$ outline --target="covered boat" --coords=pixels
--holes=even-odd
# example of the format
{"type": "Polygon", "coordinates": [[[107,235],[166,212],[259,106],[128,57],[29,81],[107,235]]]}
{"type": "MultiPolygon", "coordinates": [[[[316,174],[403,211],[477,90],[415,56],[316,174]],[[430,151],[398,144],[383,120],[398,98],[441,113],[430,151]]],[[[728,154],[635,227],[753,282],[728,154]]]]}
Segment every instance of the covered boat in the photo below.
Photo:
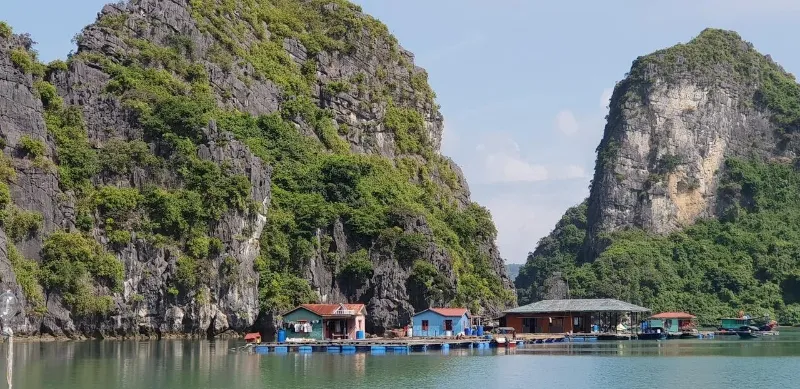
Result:
{"type": "Polygon", "coordinates": [[[499,327],[494,330],[494,340],[498,347],[516,347],[516,330],[512,327],[499,327]]]}

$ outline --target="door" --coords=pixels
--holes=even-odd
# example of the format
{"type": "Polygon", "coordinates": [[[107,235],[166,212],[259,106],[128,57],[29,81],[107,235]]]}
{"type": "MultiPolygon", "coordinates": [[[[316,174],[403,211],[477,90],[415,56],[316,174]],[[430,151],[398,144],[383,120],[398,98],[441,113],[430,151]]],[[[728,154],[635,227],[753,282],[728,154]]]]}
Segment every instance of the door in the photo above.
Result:
{"type": "Polygon", "coordinates": [[[552,319],[552,323],[550,329],[550,333],[563,333],[564,331],[564,318],[562,317],[555,317],[553,318],[552,319]]]}
{"type": "Polygon", "coordinates": [[[535,319],[531,318],[523,318],[522,321],[522,333],[534,333],[536,332],[535,325],[535,319]]]}

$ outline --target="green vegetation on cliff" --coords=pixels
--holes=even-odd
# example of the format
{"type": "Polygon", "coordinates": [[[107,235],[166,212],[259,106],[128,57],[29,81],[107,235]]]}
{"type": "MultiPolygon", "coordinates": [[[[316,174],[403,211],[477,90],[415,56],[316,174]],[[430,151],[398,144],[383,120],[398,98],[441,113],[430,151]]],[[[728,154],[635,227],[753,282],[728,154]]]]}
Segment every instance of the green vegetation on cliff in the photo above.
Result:
{"type": "Polygon", "coordinates": [[[683,230],[664,237],[633,230],[616,233],[605,237],[607,248],[592,262],[582,263],[577,259],[581,245],[576,243],[585,235],[586,205],[571,209],[550,236],[543,239],[517,279],[521,304],[537,298],[537,286],[554,271],[560,271],[569,284],[571,297],[608,297],[621,299],[644,305],[656,311],[689,311],[699,316],[702,322],[713,325],[719,317],[733,315],[740,310],[756,315],[770,314],[782,323],[800,324],[800,247],[800,172],[797,168],[789,164],[731,159],[726,162],[719,193],[726,206],[719,220],[705,220],[683,230]]]}
{"type": "Polygon", "coordinates": [[[676,45],[639,58],[634,62],[628,78],[624,82],[631,85],[646,85],[658,78],[667,79],[691,76],[693,82],[713,86],[726,80],[733,80],[741,84],[751,86],[755,92],[752,98],[753,102],[768,110],[774,123],[787,132],[800,130],[800,88],[793,75],[786,72],[777,64],[754,49],[753,45],[745,41],[735,32],[716,29],[706,29],[688,43],[676,45]]]}
{"type": "MultiPolygon", "coordinates": [[[[214,258],[222,258],[222,242],[209,236],[222,216],[232,212],[256,219],[256,213],[264,213],[259,199],[250,198],[251,183],[227,165],[199,158],[200,145],[223,146],[228,140],[210,130],[210,122],[229,132],[272,167],[271,201],[264,232],[258,237],[262,251],[254,266],[260,274],[259,291],[262,311],[279,312],[316,298],[302,271],[312,257],[320,254],[343,282],[363,284],[374,274],[367,249],[390,253],[424,285],[436,285],[436,302],[466,305],[476,311],[485,304],[504,305],[515,299],[492,269],[487,247],[497,234],[487,210],[474,203],[461,208],[456,198],[460,183],[449,162],[433,149],[419,107],[434,99],[425,75],[404,63],[415,96],[393,99],[390,86],[367,85],[363,76],[323,84],[317,80],[317,55],[323,51],[349,53],[366,44],[389,51],[387,61],[404,62],[396,42],[385,26],[345,0],[252,0],[234,1],[192,0],[189,7],[200,28],[216,39],[208,55],[223,70],[248,67],[253,70],[238,76],[246,85],[267,80],[282,88],[280,111],[257,117],[228,108],[210,80],[209,69],[195,59],[195,43],[188,37],[176,33],[161,44],[133,37],[125,14],[104,16],[96,25],[131,47],[124,60],[89,51],[80,52],[70,59],[90,62],[111,76],[103,91],[121,101],[133,126],[144,131],[143,140],[112,139],[98,147],[90,144],[81,107],[67,105],[48,81],[51,73],[67,69],[62,61],[45,68],[32,53],[20,48],[11,53],[20,70],[34,75],[35,87],[44,106],[47,129],[54,136],[61,189],[75,199],[77,232],[58,232],[46,238],[42,268],[30,271],[47,291],[58,290],[79,316],[106,312],[112,307],[108,293],[121,287],[122,264],[93,241],[92,233],[104,234],[110,249],[121,250],[135,237],[158,247],[168,246],[180,250],[169,292],[175,299],[205,300],[214,258]],[[355,89],[368,94],[372,104],[387,107],[382,125],[395,133],[397,159],[351,152],[345,123],[337,123],[333,112],[317,102],[313,91],[320,87],[333,95],[355,89]],[[439,275],[431,279],[433,266],[426,262],[431,244],[446,253],[457,276],[455,285],[439,275]],[[329,239],[335,222],[345,225],[351,254],[339,259],[329,239]],[[284,49],[284,38],[298,38],[310,57],[300,66],[284,49]],[[177,182],[130,187],[136,169],[158,178],[177,175],[177,182]],[[406,223],[422,218],[432,234],[403,234],[406,223]]],[[[26,138],[19,147],[32,158],[45,158],[44,145],[26,138]]],[[[239,264],[228,256],[221,268],[232,269],[239,264]]],[[[246,230],[234,239],[250,240],[253,231],[246,230]]]]}

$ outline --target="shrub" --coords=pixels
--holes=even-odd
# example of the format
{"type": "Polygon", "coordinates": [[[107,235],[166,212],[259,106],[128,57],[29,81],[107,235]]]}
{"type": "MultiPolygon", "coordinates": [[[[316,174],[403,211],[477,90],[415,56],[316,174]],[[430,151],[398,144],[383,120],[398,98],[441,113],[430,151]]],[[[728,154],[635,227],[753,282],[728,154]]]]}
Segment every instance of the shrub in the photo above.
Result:
{"type": "Polygon", "coordinates": [[[35,312],[41,314],[46,312],[45,301],[41,286],[38,282],[37,275],[38,277],[39,267],[37,262],[23,258],[13,243],[7,242],[7,251],[8,259],[12,266],[17,283],[19,284],[28,302],[35,312]]]}
{"type": "Polygon", "coordinates": [[[7,183],[0,181],[0,211],[4,212],[8,206],[12,204],[12,200],[11,196],[10,189],[7,183]]]}
{"type": "Polygon", "coordinates": [[[35,158],[39,158],[44,156],[45,150],[45,146],[43,142],[38,139],[34,139],[27,135],[23,135],[20,139],[19,147],[26,155],[35,158]]]}
{"type": "Polygon", "coordinates": [[[25,73],[32,73],[34,69],[34,62],[33,60],[27,51],[21,48],[16,48],[11,50],[9,55],[12,62],[16,67],[25,73]]]}
{"type": "Polygon", "coordinates": [[[143,200],[143,197],[137,189],[131,188],[120,188],[112,186],[103,186],[97,192],[97,203],[98,209],[103,217],[109,217],[113,219],[118,223],[125,221],[133,211],[135,211],[143,200]]]}
{"type": "Polygon", "coordinates": [[[131,232],[122,230],[113,230],[107,233],[108,239],[110,244],[117,246],[122,246],[126,245],[131,242],[132,238],[131,232]]]}
{"type": "Polygon", "coordinates": [[[13,31],[11,27],[4,21],[0,21],[0,38],[8,38],[12,35],[13,31]]]}
{"type": "Polygon", "coordinates": [[[99,162],[103,171],[109,174],[120,175],[131,174],[133,167],[156,167],[160,165],[160,160],[150,152],[148,144],[139,140],[127,141],[115,140],[110,141],[105,144],[99,155],[99,162]]]}
{"type": "Polygon", "coordinates": [[[6,234],[10,237],[12,241],[17,242],[27,238],[35,234],[41,229],[43,222],[43,217],[39,212],[14,209],[10,214],[4,226],[6,234]]]}
{"type": "Polygon", "coordinates": [[[347,92],[350,90],[350,86],[348,83],[341,81],[335,81],[326,84],[324,88],[326,93],[332,96],[335,96],[341,93],[347,92]]]}
{"type": "Polygon", "coordinates": [[[203,286],[207,286],[210,278],[212,269],[211,264],[208,260],[200,259],[195,259],[188,256],[181,256],[176,262],[175,280],[178,287],[186,293],[193,291],[198,290],[203,286]]]}
{"type": "Polygon", "coordinates": [[[429,146],[428,134],[425,132],[423,116],[416,110],[408,108],[402,108],[390,105],[387,109],[384,119],[384,124],[387,129],[394,132],[396,139],[398,151],[402,153],[422,153],[429,146]]]}
{"type": "Polygon", "coordinates": [[[11,162],[11,159],[7,157],[4,153],[0,152],[0,181],[7,182],[12,182],[16,180],[16,172],[11,162]]]}
{"type": "Polygon", "coordinates": [[[409,234],[403,234],[397,242],[395,249],[396,259],[398,262],[406,266],[410,266],[417,260],[422,259],[429,244],[429,240],[425,235],[418,233],[413,233],[409,234]]]}
{"type": "Polygon", "coordinates": [[[47,64],[47,70],[48,74],[57,71],[67,71],[68,67],[67,63],[62,60],[54,60],[47,64]]]}
{"type": "Polygon", "coordinates": [[[339,276],[346,282],[350,282],[358,284],[362,284],[371,278],[373,274],[373,265],[368,253],[366,249],[362,249],[349,255],[348,256],[347,261],[343,268],[340,271],[339,276]]]}
{"type": "Polygon", "coordinates": [[[190,239],[187,243],[187,250],[190,255],[194,258],[200,259],[207,258],[209,254],[210,239],[206,236],[200,236],[190,239]]]}
{"type": "Polygon", "coordinates": [[[66,189],[82,189],[91,185],[90,180],[99,170],[96,151],[89,145],[81,111],[76,107],[55,107],[51,105],[45,112],[45,119],[48,129],[54,136],[57,150],[60,181],[60,185],[66,189]]]}
{"type": "Polygon", "coordinates": [[[101,314],[109,312],[113,305],[113,301],[110,296],[106,296],[99,292],[106,288],[112,291],[120,291],[123,283],[123,265],[117,258],[107,252],[95,241],[78,233],[69,233],[61,231],[57,231],[46,239],[42,251],[42,263],[41,280],[46,289],[60,291],[65,301],[77,315],[82,316],[93,314],[101,314]]]}
{"type": "Polygon", "coordinates": [[[58,94],[56,89],[53,85],[48,82],[40,80],[38,80],[33,84],[42,102],[45,109],[60,109],[63,105],[63,100],[58,94]]]}

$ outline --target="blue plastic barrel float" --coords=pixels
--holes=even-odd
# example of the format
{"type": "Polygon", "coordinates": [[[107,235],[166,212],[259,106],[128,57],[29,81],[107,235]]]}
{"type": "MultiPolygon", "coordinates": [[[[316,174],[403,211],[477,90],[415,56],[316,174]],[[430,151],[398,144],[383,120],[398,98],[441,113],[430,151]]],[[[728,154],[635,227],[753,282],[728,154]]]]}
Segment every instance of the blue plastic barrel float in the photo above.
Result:
{"type": "Polygon", "coordinates": [[[285,329],[280,329],[278,330],[277,339],[278,343],[282,343],[286,342],[286,333],[285,329]]]}
{"type": "Polygon", "coordinates": [[[356,334],[356,338],[357,340],[361,340],[365,339],[365,332],[363,331],[357,331],[356,334]]]}
{"type": "Polygon", "coordinates": [[[479,337],[483,336],[484,332],[484,329],[482,325],[478,325],[480,326],[477,326],[477,330],[476,335],[479,337]]]}
{"type": "Polygon", "coordinates": [[[471,336],[472,334],[472,329],[470,327],[466,327],[464,331],[466,336],[471,336]]]}

